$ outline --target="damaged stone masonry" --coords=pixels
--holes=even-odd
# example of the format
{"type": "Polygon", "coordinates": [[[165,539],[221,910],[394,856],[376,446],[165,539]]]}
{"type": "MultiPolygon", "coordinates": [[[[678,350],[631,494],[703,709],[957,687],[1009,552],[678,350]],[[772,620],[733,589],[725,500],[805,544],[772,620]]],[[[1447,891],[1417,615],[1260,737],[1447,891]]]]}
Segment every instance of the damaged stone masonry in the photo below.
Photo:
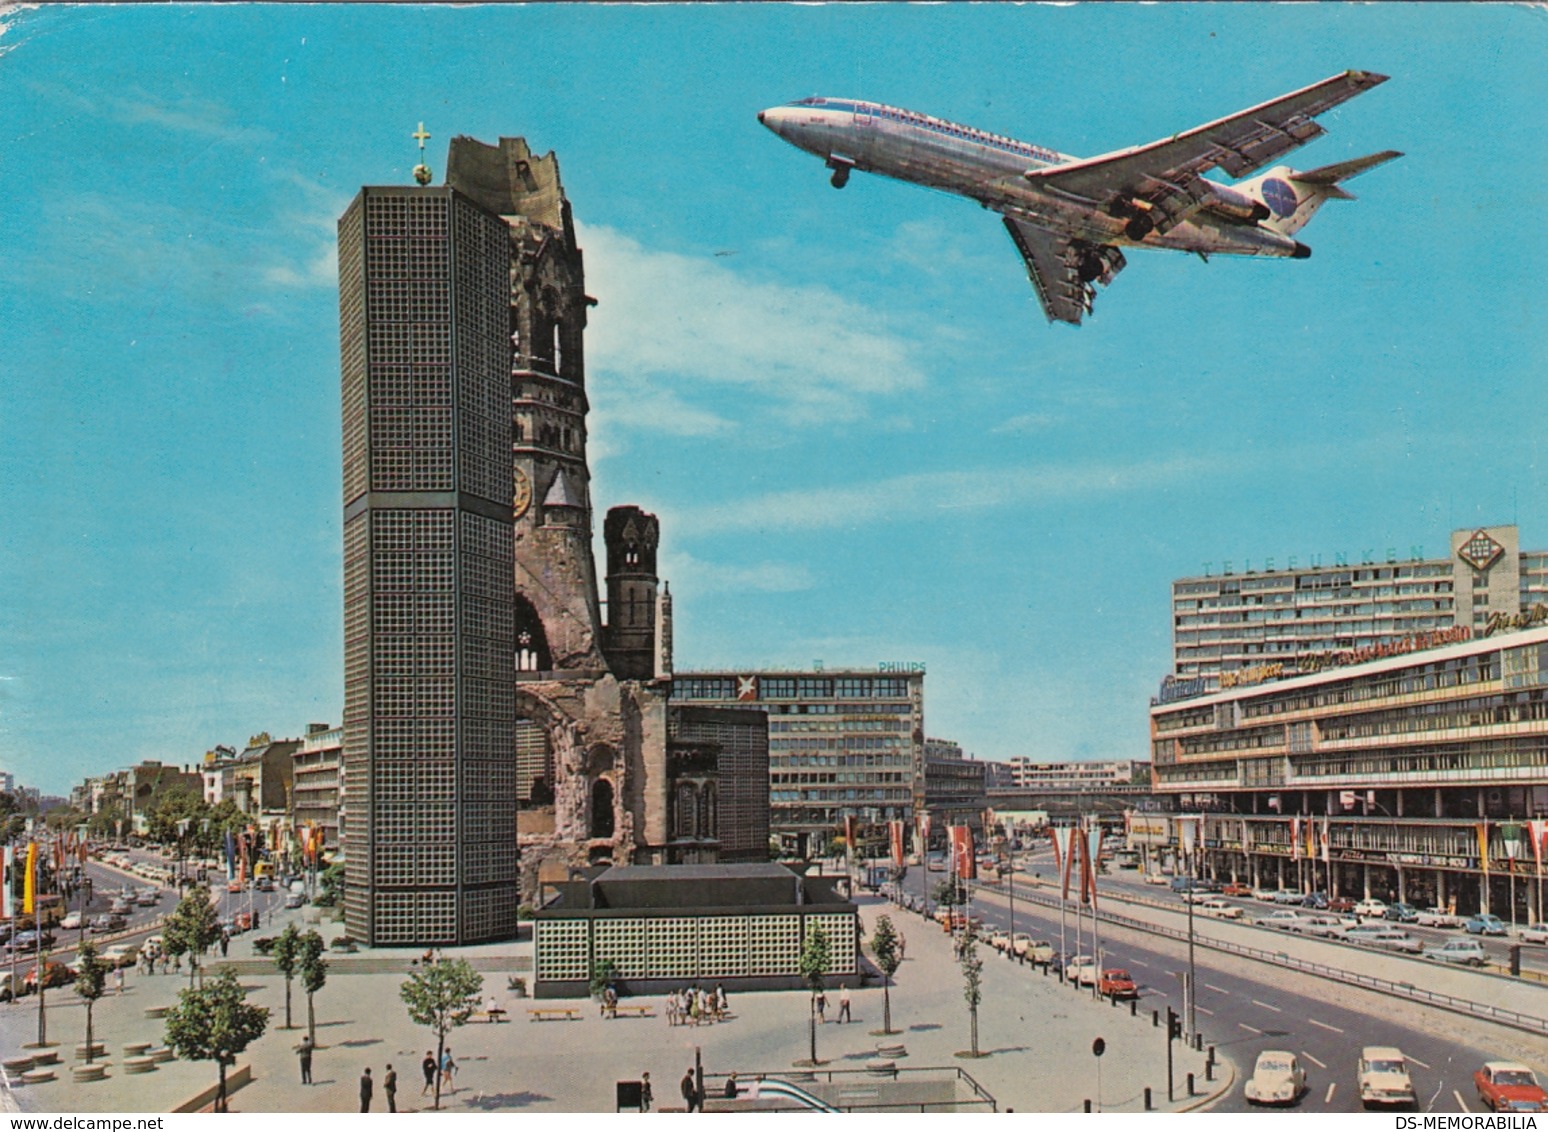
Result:
{"type": "MultiPolygon", "coordinates": [[[[592,299],[585,294],[583,260],[554,154],[534,156],[522,138],[502,138],[496,147],[461,136],[451,142],[445,187],[365,189],[340,224],[346,504],[346,916],[351,935],[373,943],[461,943],[510,935],[517,901],[532,903],[542,882],[563,881],[589,866],[763,860],[768,849],[767,717],[760,712],[671,705],[671,596],[656,574],[659,522],[635,506],[613,508],[605,521],[607,620],[603,619],[592,546],[593,514],[587,453],[584,329],[592,299]],[[391,564],[378,530],[393,517],[438,509],[510,541],[514,590],[490,574],[504,549],[474,557],[451,538],[442,564],[447,615],[439,623],[424,611],[425,588],[415,584],[413,625],[393,624],[390,587],[377,583],[391,564]],[[502,391],[498,373],[476,351],[508,333],[510,434],[491,415],[502,391]],[[406,651],[414,656],[411,692],[392,660],[406,651]],[[510,485],[508,511],[486,487],[501,480],[510,485]],[[438,699],[424,690],[431,677],[455,691],[438,699]],[[503,858],[520,846],[519,885],[503,858]],[[383,423],[395,414],[411,423],[394,434],[383,423]],[[502,259],[509,287],[495,294],[502,259]],[[439,412],[456,426],[428,428],[439,412]],[[491,325],[503,306],[509,325],[491,325]]],[[[423,538],[413,546],[417,582],[425,575],[423,538]]]]}

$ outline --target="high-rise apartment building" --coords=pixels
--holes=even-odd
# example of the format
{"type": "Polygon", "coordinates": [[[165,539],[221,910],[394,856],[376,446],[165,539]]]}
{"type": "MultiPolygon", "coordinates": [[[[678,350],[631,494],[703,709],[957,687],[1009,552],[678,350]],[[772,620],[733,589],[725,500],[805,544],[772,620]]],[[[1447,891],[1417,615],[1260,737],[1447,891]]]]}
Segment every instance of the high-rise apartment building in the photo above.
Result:
{"type": "Polygon", "coordinates": [[[339,247],[344,469],[345,700],[343,761],[349,823],[344,836],[346,872],[345,922],[350,935],[371,944],[466,944],[515,934],[517,869],[514,739],[515,586],[513,573],[510,237],[503,219],[455,188],[437,186],[363,188],[339,222],[339,247]]]}
{"type": "Polygon", "coordinates": [[[1302,563],[1293,558],[1283,561],[1221,563],[1207,575],[1179,579],[1172,584],[1173,670],[1158,699],[1163,702],[1194,694],[1313,672],[1394,641],[1431,641],[1436,644],[1482,635],[1532,615],[1533,606],[1548,603],[1548,552],[1521,552],[1517,527],[1505,525],[1453,531],[1447,558],[1426,558],[1417,547],[1404,559],[1394,550],[1360,555],[1358,564],[1339,554],[1330,564],[1318,555],[1302,563]]]}

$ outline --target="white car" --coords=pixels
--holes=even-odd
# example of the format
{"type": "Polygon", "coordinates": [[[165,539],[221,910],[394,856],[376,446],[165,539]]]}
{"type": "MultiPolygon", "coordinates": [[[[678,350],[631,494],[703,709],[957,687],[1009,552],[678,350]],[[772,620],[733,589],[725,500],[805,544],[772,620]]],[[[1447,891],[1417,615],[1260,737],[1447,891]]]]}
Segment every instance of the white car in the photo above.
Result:
{"type": "Polygon", "coordinates": [[[1488,962],[1488,954],[1478,939],[1452,939],[1438,947],[1424,948],[1423,957],[1433,960],[1475,966],[1482,966],[1488,962]]]}
{"type": "Polygon", "coordinates": [[[1166,885],[1168,881],[1167,877],[1159,873],[1149,873],[1144,878],[1144,883],[1152,885],[1166,885]]]}
{"type": "Polygon", "coordinates": [[[1197,907],[1201,910],[1220,917],[1230,919],[1238,919],[1244,915],[1243,908],[1218,897],[1209,897],[1198,902],[1197,907]]]}
{"type": "Polygon", "coordinates": [[[1279,910],[1255,917],[1252,922],[1258,926],[1262,926],[1293,930],[1302,924],[1304,918],[1299,913],[1289,910],[1279,910]]]}
{"type": "Polygon", "coordinates": [[[1077,986],[1095,986],[1098,976],[1098,971],[1096,961],[1088,956],[1076,956],[1070,960],[1065,969],[1066,978],[1075,982],[1077,986]]]}
{"type": "Polygon", "coordinates": [[[1519,938],[1523,943],[1548,944],[1548,923],[1534,923],[1520,929],[1519,938]]]}
{"type": "Polygon", "coordinates": [[[1461,928],[1465,922],[1464,918],[1453,914],[1445,909],[1438,907],[1432,907],[1419,912],[1415,922],[1420,926],[1439,928],[1461,928]]]}
{"type": "Polygon", "coordinates": [[[1383,901],[1372,898],[1359,901],[1354,907],[1353,911],[1356,916],[1363,917],[1383,918],[1388,905],[1383,901]]]}
{"type": "Polygon", "coordinates": [[[1307,1089],[1306,1073],[1294,1053],[1268,1049],[1258,1055],[1253,1074],[1246,1083],[1244,1090],[1245,1099],[1250,1103],[1293,1105],[1307,1089]]]}
{"type": "Polygon", "coordinates": [[[71,912],[60,922],[59,928],[64,931],[79,931],[83,925],[83,917],[81,912],[71,912]]]}
{"type": "Polygon", "coordinates": [[[1358,1085],[1360,1098],[1364,1106],[1394,1104],[1415,1104],[1417,1099],[1405,1056],[1398,1048],[1373,1046],[1362,1049],[1358,1067],[1358,1085]]]}
{"type": "Polygon", "coordinates": [[[1053,957],[1053,947],[1050,941],[1030,939],[1018,932],[1015,944],[1015,952],[1018,957],[1023,956],[1032,962],[1041,964],[1051,962],[1053,957]]]}

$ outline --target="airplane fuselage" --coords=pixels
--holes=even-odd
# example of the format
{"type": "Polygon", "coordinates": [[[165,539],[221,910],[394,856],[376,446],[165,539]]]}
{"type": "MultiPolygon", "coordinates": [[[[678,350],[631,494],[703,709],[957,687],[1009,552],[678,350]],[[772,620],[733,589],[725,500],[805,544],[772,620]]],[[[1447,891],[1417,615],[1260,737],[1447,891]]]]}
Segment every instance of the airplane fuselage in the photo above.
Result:
{"type": "Polygon", "coordinates": [[[1026,175],[1031,171],[1069,164],[1080,160],[1037,145],[884,104],[846,99],[811,98],[760,112],[759,121],[788,142],[823,159],[835,172],[835,185],[842,185],[851,167],[977,200],[987,209],[1061,231],[1094,244],[1159,248],[1207,254],[1295,256],[1306,252],[1294,239],[1250,222],[1218,212],[1202,212],[1160,233],[1152,232],[1137,240],[1126,234],[1126,218],[1106,210],[1106,203],[1072,195],[1026,175]]]}

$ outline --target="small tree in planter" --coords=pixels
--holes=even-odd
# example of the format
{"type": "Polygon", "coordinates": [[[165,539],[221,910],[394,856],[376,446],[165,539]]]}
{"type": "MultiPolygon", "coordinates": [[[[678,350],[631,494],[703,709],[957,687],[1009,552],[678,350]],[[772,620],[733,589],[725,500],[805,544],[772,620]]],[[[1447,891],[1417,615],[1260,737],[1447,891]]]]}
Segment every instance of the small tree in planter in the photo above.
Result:
{"type": "Polygon", "coordinates": [[[273,939],[269,953],[277,969],[285,981],[285,1030],[292,1029],[292,982],[298,967],[300,942],[301,936],[293,923],[287,925],[283,932],[273,939]]]}
{"type": "Polygon", "coordinates": [[[86,1003],[86,1063],[92,1063],[94,1054],[93,1021],[93,1011],[96,1000],[104,994],[107,971],[111,969],[111,964],[99,958],[96,946],[90,942],[84,942],[78,948],[76,992],[86,1003]]]}
{"type": "Polygon", "coordinates": [[[233,971],[228,967],[205,987],[180,991],[178,1003],[167,1011],[165,1025],[166,1040],[178,1056],[187,1060],[216,1060],[219,1072],[219,1085],[214,1111],[227,1112],[226,1069],[248,1045],[263,1035],[267,1025],[268,1009],[247,1004],[245,993],[233,971]]]}
{"type": "Polygon", "coordinates": [[[299,937],[297,944],[297,964],[304,990],[307,996],[307,1016],[309,1040],[316,1047],[315,1026],[314,994],[326,985],[328,964],[322,956],[325,949],[322,937],[315,931],[309,931],[299,937]]]}
{"type": "Polygon", "coordinates": [[[970,1051],[964,1055],[975,1058],[982,1057],[978,1045],[978,1008],[982,999],[981,979],[983,964],[977,953],[977,939],[976,930],[970,921],[966,927],[958,947],[959,964],[964,978],[964,997],[969,1007],[970,1023],[970,1051]]]}
{"type": "Polygon", "coordinates": [[[871,943],[872,952],[878,967],[884,975],[884,1026],[881,1033],[886,1036],[895,1033],[891,1026],[890,1015],[890,980],[901,963],[901,953],[898,934],[889,916],[882,915],[877,920],[871,943]]]}
{"type": "Polygon", "coordinates": [[[827,936],[820,927],[814,925],[810,927],[798,961],[798,969],[800,976],[810,992],[809,1011],[809,1024],[810,1064],[815,1065],[819,1064],[816,1047],[816,996],[824,987],[824,977],[831,962],[831,950],[827,936]]]}
{"type": "Polygon", "coordinates": [[[593,962],[589,983],[589,993],[594,998],[600,998],[609,985],[618,978],[618,968],[614,961],[609,958],[603,958],[593,962]]]}
{"type": "MultiPolygon", "coordinates": [[[[440,961],[419,966],[400,987],[400,996],[407,1007],[411,1020],[417,1024],[431,1027],[437,1039],[436,1064],[440,1066],[444,1053],[446,1036],[450,1029],[464,1025],[475,1009],[483,981],[481,976],[463,959],[440,961]]],[[[436,1073],[434,1089],[434,1108],[439,1109],[441,1076],[436,1073]]]]}

